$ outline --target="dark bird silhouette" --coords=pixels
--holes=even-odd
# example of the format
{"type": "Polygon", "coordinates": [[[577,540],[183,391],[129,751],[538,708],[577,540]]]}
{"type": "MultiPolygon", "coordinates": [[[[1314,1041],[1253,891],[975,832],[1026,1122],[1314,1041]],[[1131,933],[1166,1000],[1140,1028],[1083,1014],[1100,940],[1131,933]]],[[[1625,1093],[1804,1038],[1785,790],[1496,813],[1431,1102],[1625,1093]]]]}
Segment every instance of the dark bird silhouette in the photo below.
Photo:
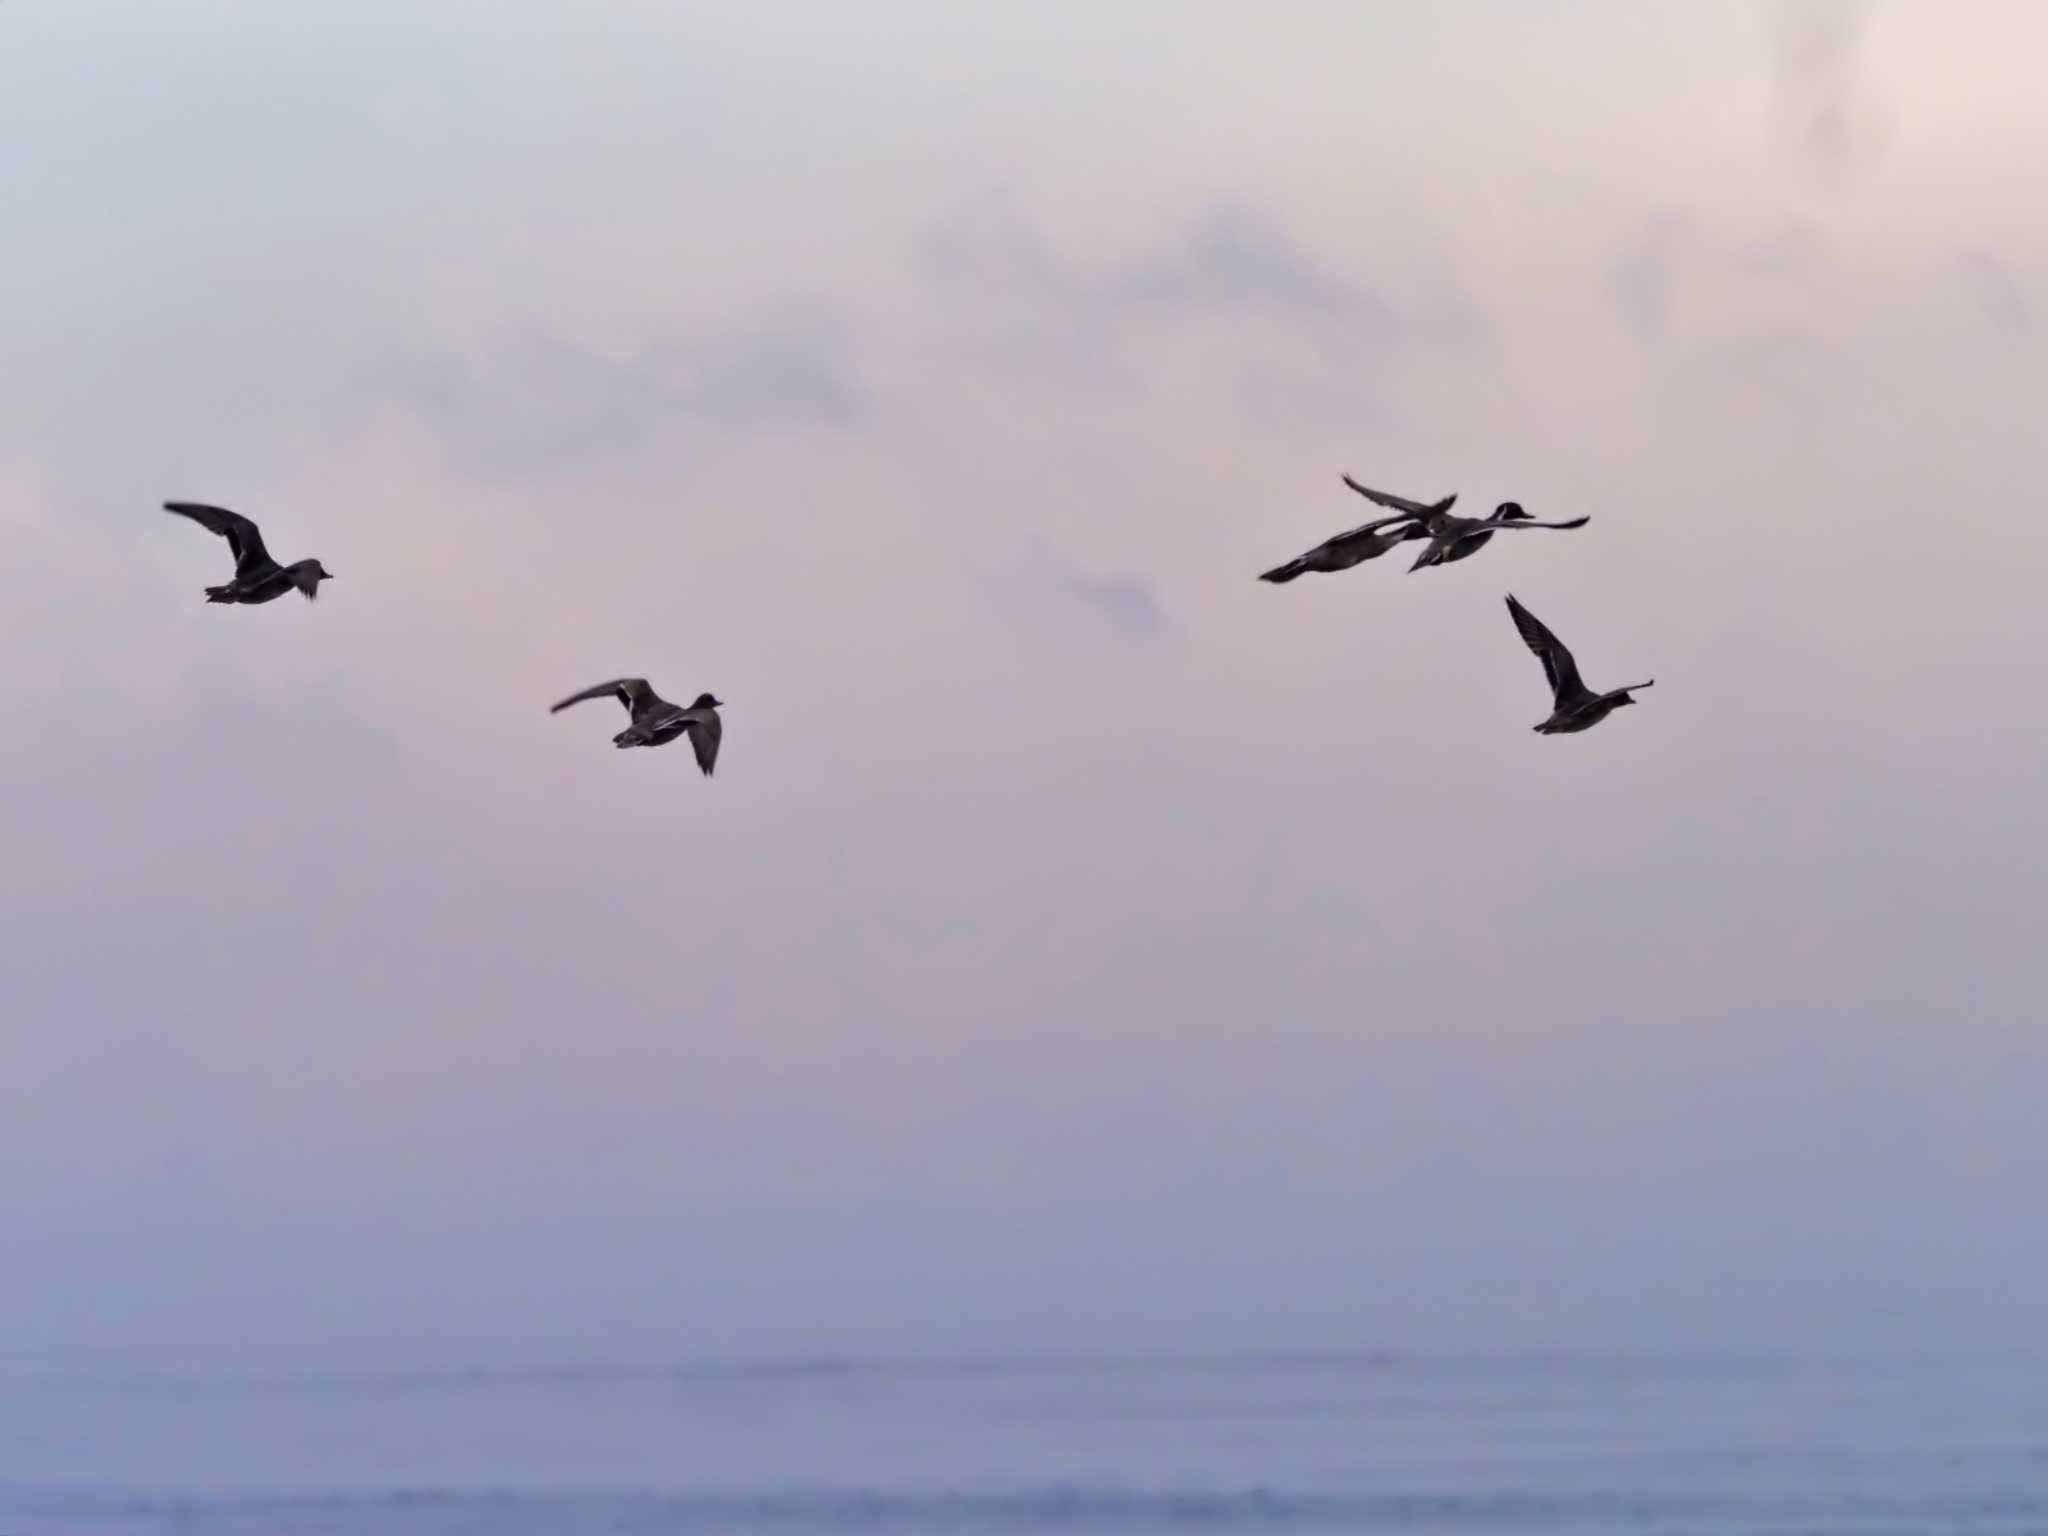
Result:
{"type": "Polygon", "coordinates": [[[1429,505],[1400,496],[1375,490],[1345,475],[1344,482],[1352,490],[1377,503],[1420,518],[1424,534],[1408,534],[1408,538],[1427,536],[1430,542],[1410,567],[1411,571],[1468,558],[1486,545],[1496,532],[1526,529],[1573,529],[1589,523],[1590,516],[1555,522],[1535,521],[1517,502],[1502,502],[1487,519],[1454,516],[1449,509],[1456,496],[1429,505]]]}
{"type": "Polygon", "coordinates": [[[1382,492],[1363,485],[1347,474],[1340,476],[1344,484],[1356,493],[1376,503],[1425,522],[1435,517],[1447,515],[1457,499],[1456,492],[1433,503],[1426,503],[1392,493],[1382,492]]]}
{"type": "Polygon", "coordinates": [[[1515,502],[1503,502],[1486,520],[1446,516],[1433,520],[1429,530],[1431,541],[1410,567],[1411,571],[1468,558],[1479,550],[1498,532],[1532,529],[1568,530],[1584,526],[1591,520],[1589,516],[1550,522],[1535,520],[1515,502]]]}
{"type": "MultiPolygon", "coordinates": [[[[1459,538],[1445,553],[1428,563],[1435,564],[1452,563],[1474,555],[1489,542],[1495,530],[1491,528],[1459,538]]],[[[1485,522],[1496,525],[1507,522],[1534,520],[1517,502],[1501,503],[1485,522]]]]}
{"type": "Polygon", "coordinates": [[[1343,476],[1345,484],[1382,504],[1399,509],[1396,515],[1378,519],[1340,533],[1293,560],[1261,574],[1260,580],[1282,585],[1310,572],[1337,573],[1384,554],[1398,543],[1428,537],[1425,526],[1430,516],[1445,513],[1456,501],[1455,494],[1431,505],[1364,489],[1348,476],[1343,476]]]}
{"type": "Polygon", "coordinates": [[[257,525],[251,519],[220,507],[185,501],[166,501],[163,509],[190,519],[227,540],[237,565],[231,582],[205,588],[208,603],[260,604],[272,601],[296,587],[309,600],[316,599],[319,582],[334,578],[317,559],[305,559],[282,567],[268,554],[257,525]]]}
{"type": "Polygon", "coordinates": [[[1601,693],[1594,693],[1582,683],[1572,653],[1510,593],[1505,600],[1520,636],[1541,663],[1554,695],[1554,710],[1549,718],[1532,728],[1539,733],[1552,734],[1581,732],[1600,722],[1616,708],[1635,703],[1631,691],[1652,686],[1654,679],[1601,693]]]}
{"type": "Polygon", "coordinates": [[[1409,516],[1400,516],[1377,520],[1339,534],[1294,559],[1261,574],[1259,580],[1283,585],[1308,572],[1336,573],[1380,556],[1400,542],[1428,536],[1420,524],[1409,516]]]}
{"type": "Polygon", "coordinates": [[[608,696],[616,697],[625,707],[632,723],[612,739],[616,748],[660,746],[688,733],[700,769],[708,777],[713,771],[722,737],[722,722],[717,710],[723,703],[708,692],[700,694],[688,709],[661,698],[644,678],[625,678],[598,684],[572,695],[549,707],[554,714],[582,701],[608,696]]]}

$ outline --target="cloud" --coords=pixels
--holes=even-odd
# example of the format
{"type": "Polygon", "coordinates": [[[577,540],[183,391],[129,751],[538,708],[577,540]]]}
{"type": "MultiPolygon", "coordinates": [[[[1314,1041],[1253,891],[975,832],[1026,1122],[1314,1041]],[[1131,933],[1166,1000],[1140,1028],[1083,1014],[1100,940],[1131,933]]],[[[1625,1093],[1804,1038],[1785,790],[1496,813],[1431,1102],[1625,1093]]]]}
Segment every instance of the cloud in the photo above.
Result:
{"type": "Polygon", "coordinates": [[[1101,632],[1132,640],[1155,640],[1167,634],[1172,627],[1150,578],[1130,570],[1095,571],[1044,539],[1036,539],[998,559],[983,554],[969,557],[969,573],[1008,610],[1021,616],[1064,624],[1079,619],[1101,632]]]}
{"type": "Polygon", "coordinates": [[[770,336],[698,359],[681,401],[684,412],[729,425],[813,425],[848,428],[871,410],[871,400],[852,374],[845,358],[836,345],[814,336],[770,336]]]}
{"type": "Polygon", "coordinates": [[[961,200],[924,233],[918,243],[924,264],[932,275],[944,281],[1044,296],[1074,297],[1083,285],[1011,193],[1003,188],[983,188],[961,200]]]}
{"type": "Polygon", "coordinates": [[[1681,267],[1692,243],[1688,226],[1676,216],[1661,214],[1651,218],[1637,234],[1623,244],[1607,271],[1606,288],[1623,324],[1637,340],[1646,344],[1661,339],[1667,331],[1681,267]]]}
{"type": "Polygon", "coordinates": [[[657,346],[616,358],[551,336],[532,336],[492,361],[448,356],[404,366],[392,375],[396,393],[415,407],[475,466],[500,474],[557,471],[637,453],[676,423],[697,422],[732,428],[849,428],[871,413],[873,403],[835,339],[817,333],[768,333],[732,343],[695,347],[657,346]]]}
{"type": "Polygon", "coordinates": [[[1117,627],[1132,633],[1151,635],[1159,633],[1165,626],[1164,616],[1150,582],[1134,573],[1120,572],[1097,575],[1073,567],[1063,567],[1054,572],[1055,579],[1078,604],[1097,613],[1117,627]]]}
{"type": "Polygon", "coordinates": [[[1206,346],[1205,367],[1248,410],[1266,418],[1298,412],[1332,419],[1355,415],[1371,355],[1393,345],[1433,342],[1462,347],[1490,336],[1490,320],[1449,260],[1434,260],[1397,310],[1370,284],[1353,281],[1311,251],[1278,217],[1237,198],[1212,201],[1158,232],[1134,251],[1091,261],[1084,247],[1053,237],[1014,196],[997,189],[963,199],[919,241],[920,265],[939,289],[961,305],[948,322],[953,356],[968,367],[992,362],[1010,379],[1025,374],[1096,392],[1143,393],[1144,381],[1175,368],[1180,345],[1206,346]],[[1226,327],[1231,334],[1223,351],[1212,344],[1226,327]]]}
{"type": "Polygon", "coordinates": [[[1991,324],[2004,331],[2024,331],[2031,328],[2031,306],[2026,292],[2013,268],[1989,250],[1979,247],[1966,251],[1958,258],[1957,275],[1967,296],[1991,324]]]}
{"type": "Polygon", "coordinates": [[[1054,243],[1012,196],[989,190],[961,203],[926,234],[920,245],[929,270],[942,280],[1088,312],[1096,325],[1142,310],[1261,310],[1312,318],[1387,321],[1385,306],[1376,294],[1331,274],[1275,216],[1241,200],[1218,200],[1190,217],[1148,255],[1119,271],[1092,272],[1054,243]]]}
{"type": "Polygon", "coordinates": [[[1199,216],[1164,259],[1125,278],[1113,288],[1113,299],[1126,304],[1206,308],[1263,307],[1329,317],[1383,318],[1378,301],[1326,274],[1283,228],[1244,204],[1219,204],[1199,216]]]}
{"type": "Polygon", "coordinates": [[[1877,123],[1860,80],[1868,8],[1852,0],[1776,0],[1766,7],[1773,38],[1772,121],[1781,158],[1798,176],[1829,190],[1842,190],[1868,172],[1880,147],[1877,123]]]}
{"type": "Polygon", "coordinates": [[[1731,271],[1753,277],[1785,279],[1805,279],[1816,275],[1826,258],[1826,246],[1822,235],[1810,222],[1794,221],[1766,236],[1741,244],[1727,256],[1727,265],[1731,271]]]}

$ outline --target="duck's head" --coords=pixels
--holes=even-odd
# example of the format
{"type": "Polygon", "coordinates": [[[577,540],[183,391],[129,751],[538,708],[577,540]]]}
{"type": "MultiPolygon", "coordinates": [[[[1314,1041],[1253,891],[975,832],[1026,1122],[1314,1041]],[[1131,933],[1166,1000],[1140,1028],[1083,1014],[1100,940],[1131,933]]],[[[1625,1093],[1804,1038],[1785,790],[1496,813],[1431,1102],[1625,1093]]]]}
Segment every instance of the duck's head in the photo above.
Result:
{"type": "Polygon", "coordinates": [[[1494,521],[1501,522],[1532,520],[1530,516],[1517,501],[1505,501],[1498,505],[1494,514],[1494,521]]]}
{"type": "Polygon", "coordinates": [[[331,574],[317,558],[298,562],[290,568],[293,582],[308,600],[316,599],[320,581],[334,579],[331,574]]]}
{"type": "Polygon", "coordinates": [[[722,701],[709,692],[699,694],[691,708],[698,709],[722,707],[722,701]]]}

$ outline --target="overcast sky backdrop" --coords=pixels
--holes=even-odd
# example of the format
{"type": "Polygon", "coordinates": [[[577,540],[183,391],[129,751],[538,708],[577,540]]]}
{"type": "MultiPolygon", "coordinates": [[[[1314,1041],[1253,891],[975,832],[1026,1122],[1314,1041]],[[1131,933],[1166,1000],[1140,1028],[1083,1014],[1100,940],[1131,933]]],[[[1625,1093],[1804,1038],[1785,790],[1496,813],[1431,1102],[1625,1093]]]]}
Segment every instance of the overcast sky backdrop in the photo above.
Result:
{"type": "Polygon", "coordinates": [[[2043,398],[2048,398],[2047,15],[2033,0],[1693,6],[1581,3],[801,3],[11,0],[0,10],[0,706],[0,1365],[58,1371],[444,1365],[803,1352],[2001,1342],[2048,1324],[2048,1195],[2043,398]],[[1377,484],[1594,521],[1410,578],[1403,558],[1275,590],[1253,575],[1366,515],[1343,470],[1377,484]],[[718,777],[702,781],[685,750],[616,754],[611,705],[547,716],[553,698],[621,673],[730,702],[718,777]],[[226,547],[156,508],[169,495],[253,513],[280,559],[318,555],[337,576],[316,606],[205,607],[226,547]],[[1640,705],[1581,737],[1534,736],[1549,699],[1501,604],[1510,589],[1561,633],[1595,685],[1656,677],[1640,705]]]}

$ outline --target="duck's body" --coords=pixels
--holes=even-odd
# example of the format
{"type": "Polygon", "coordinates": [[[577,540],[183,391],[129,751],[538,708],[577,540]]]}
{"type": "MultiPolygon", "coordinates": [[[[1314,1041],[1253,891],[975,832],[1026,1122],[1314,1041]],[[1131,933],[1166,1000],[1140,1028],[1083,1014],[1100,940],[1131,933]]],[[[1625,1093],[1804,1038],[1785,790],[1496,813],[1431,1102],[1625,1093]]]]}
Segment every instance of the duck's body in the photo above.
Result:
{"type": "MultiPolygon", "coordinates": [[[[1461,536],[1430,564],[1451,563],[1468,558],[1489,543],[1496,529],[1490,526],[1461,536]]],[[[1532,521],[1530,517],[1516,502],[1503,503],[1484,523],[1494,525],[1514,521],[1532,521]]]]}
{"type": "Polygon", "coordinates": [[[298,589],[308,600],[316,600],[319,581],[330,578],[317,561],[308,560],[248,577],[240,575],[227,584],[207,587],[205,591],[208,603],[264,604],[298,589]]]}
{"type": "Polygon", "coordinates": [[[268,554],[257,525],[245,516],[208,504],[174,501],[164,503],[164,509],[192,520],[227,540],[236,561],[236,573],[229,583],[204,588],[208,603],[263,604],[298,589],[309,601],[317,598],[319,582],[333,578],[317,558],[281,565],[268,554]]]}
{"type": "Polygon", "coordinates": [[[1599,723],[1617,708],[1635,703],[1631,691],[1654,685],[1654,679],[1597,694],[1582,683],[1573,656],[1557,637],[1511,594],[1505,598],[1513,621],[1524,641],[1539,660],[1553,691],[1554,705],[1552,716],[1532,728],[1540,734],[1563,734],[1583,731],[1599,723]]]}
{"type": "Polygon", "coordinates": [[[1410,567],[1412,571],[1465,559],[1476,553],[1498,532],[1535,529],[1566,530],[1582,527],[1591,520],[1587,515],[1560,521],[1541,521],[1533,519],[1516,502],[1504,502],[1486,519],[1477,519],[1446,516],[1433,520],[1429,527],[1430,542],[1410,567]]]}
{"type": "MultiPolygon", "coordinates": [[[[1425,526],[1430,515],[1445,513],[1457,498],[1453,495],[1433,504],[1410,502],[1398,497],[1381,503],[1400,507],[1396,515],[1379,519],[1340,533],[1293,560],[1260,574],[1260,580],[1282,585],[1310,572],[1337,573],[1383,555],[1399,543],[1426,537],[1425,526]]],[[[1358,487],[1346,477],[1346,483],[1358,487]]]]}
{"type": "Polygon", "coordinates": [[[1344,571],[1382,555],[1401,542],[1427,536],[1413,519],[1402,517],[1366,524],[1333,537],[1293,560],[1260,574],[1259,580],[1282,585],[1310,572],[1333,573],[1344,571]]]}
{"type": "Polygon", "coordinates": [[[644,678],[625,678],[595,685],[554,704],[549,712],[558,712],[581,701],[608,696],[617,697],[629,713],[630,725],[612,738],[616,748],[662,746],[688,734],[701,770],[707,777],[712,774],[722,738],[722,722],[717,712],[722,702],[709,693],[700,694],[693,704],[686,708],[659,697],[644,678]]]}

